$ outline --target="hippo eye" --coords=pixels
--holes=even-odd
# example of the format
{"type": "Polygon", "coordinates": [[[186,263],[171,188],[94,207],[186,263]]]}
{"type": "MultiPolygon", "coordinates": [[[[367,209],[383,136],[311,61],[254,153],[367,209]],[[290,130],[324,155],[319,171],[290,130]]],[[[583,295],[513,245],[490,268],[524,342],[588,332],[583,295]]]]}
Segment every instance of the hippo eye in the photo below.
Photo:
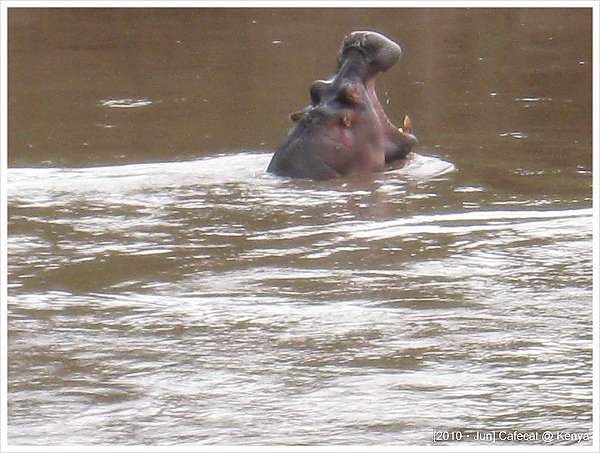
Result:
{"type": "Polygon", "coordinates": [[[312,85],[310,89],[310,95],[312,104],[314,105],[318,104],[321,100],[324,91],[328,85],[328,83],[322,80],[316,80],[312,85]]]}

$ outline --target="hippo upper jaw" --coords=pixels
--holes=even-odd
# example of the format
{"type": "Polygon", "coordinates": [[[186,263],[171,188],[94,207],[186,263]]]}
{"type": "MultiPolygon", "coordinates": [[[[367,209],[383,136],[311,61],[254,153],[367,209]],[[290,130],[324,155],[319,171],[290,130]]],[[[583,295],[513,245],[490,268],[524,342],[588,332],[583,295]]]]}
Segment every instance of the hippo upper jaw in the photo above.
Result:
{"type": "Polygon", "coordinates": [[[390,69],[400,58],[402,54],[402,49],[400,45],[379,33],[367,31],[356,31],[349,34],[344,40],[338,55],[338,65],[336,73],[344,72],[344,65],[351,69],[363,83],[365,87],[366,94],[385,135],[389,142],[385,153],[387,162],[406,156],[418,142],[417,138],[412,132],[412,125],[410,120],[406,115],[403,121],[403,126],[399,128],[393,124],[386,114],[377,96],[375,82],[377,75],[390,69]],[[356,57],[352,57],[352,51],[358,51],[364,60],[364,65],[357,64],[356,57]]]}
{"type": "Polygon", "coordinates": [[[352,32],[344,40],[338,56],[336,72],[330,80],[317,80],[310,88],[311,105],[291,117],[296,123],[273,157],[267,171],[283,176],[316,179],[327,179],[342,175],[373,172],[382,170],[388,162],[405,157],[418,142],[406,117],[402,130],[398,129],[387,117],[376,95],[375,80],[378,73],[390,69],[398,60],[402,52],[402,47],[377,32],[352,32]]]}
{"type": "Polygon", "coordinates": [[[369,31],[354,31],[345,37],[339,52],[337,60],[338,64],[337,71],[339,71],[346,58],[346,55],[352,50],[356,50],[362,54],[368,66],[374,73],[387,71],[396,64],[402,54],[402,50],[401,46],[388,38],[378,33],[369,31]]]}

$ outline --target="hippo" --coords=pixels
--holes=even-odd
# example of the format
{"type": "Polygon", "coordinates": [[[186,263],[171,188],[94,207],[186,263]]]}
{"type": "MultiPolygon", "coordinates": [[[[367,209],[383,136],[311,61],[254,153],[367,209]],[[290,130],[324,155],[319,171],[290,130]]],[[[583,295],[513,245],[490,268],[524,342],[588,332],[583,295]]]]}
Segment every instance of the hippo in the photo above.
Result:
{"type": "Polygon", "coordinates": [[[338,55],[336,72],[329,80],[315,80],[310,89],[310,105],[289,117],[296,123],[290,130],[287,136],[272,157],[267,171],[278,176],[319,180],[381,171],[392,162],[404,159],[418,142],[413,132],[410,119],[406,115],[401,128],[394,126],[385,113],[376,95],[375,80],[378,73],[389,70],[399,59],[402,53],[400,45],[379,33],[372,31],[354,31],[345,37],[338,55]]]}

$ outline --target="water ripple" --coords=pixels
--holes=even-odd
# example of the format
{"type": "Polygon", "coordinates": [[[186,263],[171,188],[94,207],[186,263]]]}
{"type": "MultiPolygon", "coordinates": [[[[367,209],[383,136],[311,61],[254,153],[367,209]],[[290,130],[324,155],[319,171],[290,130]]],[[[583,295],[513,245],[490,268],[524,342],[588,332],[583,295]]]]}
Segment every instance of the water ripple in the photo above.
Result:
{"type": "Polygon", "coordinates": [[[429,442],[431,431],[453,420],[453,426],[487,429],[546,429],[549,425],[578,430],[591,426],[592,210],[548,205],[538,210],[516,202],[467,210],[462,204],[487,192],[449,187],[452,175],[422,168],[411,176],[398,170],[355,181],[312,182],[283,180],[264,173],[267,154],[242,153],[179,163],[131,165],[90,169],[10,169],[9,174],[9,426],[17,443],[44,429],[44,443],[114,442],[120,444],[179,442],[244,444],[345,442],[348,438],[394,444],[408,436],[416,442],[429,442]],[[457,205],[445,206],[450,197],[459,197],[457,205]]]}

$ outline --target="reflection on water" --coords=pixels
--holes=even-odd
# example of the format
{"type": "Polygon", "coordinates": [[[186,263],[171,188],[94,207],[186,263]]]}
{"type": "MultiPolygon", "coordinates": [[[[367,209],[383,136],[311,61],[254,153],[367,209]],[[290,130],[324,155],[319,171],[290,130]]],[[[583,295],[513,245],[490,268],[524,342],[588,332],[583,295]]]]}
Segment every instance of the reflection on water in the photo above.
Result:
{"type": "Polygon", "coordinates": [[[9,375],[8,438],[11,444],[210,444],[233,445],[288,444],[432,444],[433,429],[494,430],[562,430],[589,434],[592,424],[592,342],[591,67],[590,14],[583,10],[345,10],[163,10],[115,10],[11,11],[9,19],[11,69],[8,192],[9,375]],[[406,53],[398,70],[381,78],[380,96],[393,119],[411,112],[422,145],[405,167],[361,178],[316,182],[278,178],[264,172],[272,152],[287,128],[286,115],[305,103],[309,82],[330,72],[341,36],[349,30],[372,27],[402,38],[406,53]],[[311,18],[323,33],[313,33],[311,18]]]}

